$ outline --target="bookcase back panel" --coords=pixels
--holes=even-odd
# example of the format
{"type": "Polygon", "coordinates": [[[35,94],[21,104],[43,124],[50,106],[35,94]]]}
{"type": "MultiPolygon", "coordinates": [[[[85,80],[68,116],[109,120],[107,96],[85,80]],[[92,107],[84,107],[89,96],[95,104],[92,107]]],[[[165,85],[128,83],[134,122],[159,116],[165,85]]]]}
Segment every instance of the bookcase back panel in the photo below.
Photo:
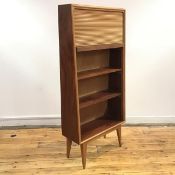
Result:
{"type": "Polygon", "coordinates": [[[83,80],[79,82],[78,90],[79,92],[79,97],[85,96],[88,95],[101,91],[108,89],[108,77],[109,76],[106,75],[102,76],[94,78],[83,80]]]}
{"type": "Polygon", "coordinates": [[[125,120],[122,111],[122,98],[120,97],[115,97],[117,98],[110,99],[108,102],[107,112],[110,118],[114,120],[120,121],[124,121],[125,120]]]}
{"type": "Polygon", "coordinates": [[[110,67],[117,68],[122,68],[122,58],[123,54],[122,56],[123,52],[123,48],[118,48],[114,49],[110,49],[110,57],[109,61],[110,67]]]}
{"type": "Polygon", "coordinates": [[[109,50],[100,50],[98,51],[94,51],[78,52],[77,55],[77,68],[78,72],[89,70],[100,68],[107,67],[109,66],[109,50]]]}
{"type": "Polygon", "coordinates": [[[122,80],[122,76],[121,72],[117,72],[119,73],[114,73],[109,75],[109,88],[112,92],[113,91],[121,93],[122,91],[122,85],[121,87],[122,80]]]}
{"type": "Polygon", "coordinates": [[[91,9],[87,9],[75,8],[74,11],[74,17],[73,15],[74,23],[74,30],[75,44],[76,46],[91,45],[105,44],[118,43],[123,43],[123,13],[119,11],[107,11],[91,9]]]}
{"type": "Polygon", "coordinates": [[[99,118],[105,115],[107,108],[107,102],[101,102],[103,103],[99,103],[95,105],[85,108],[81,109],[80,112],[80,119],[81,125],[89,122],[99,118]]]}

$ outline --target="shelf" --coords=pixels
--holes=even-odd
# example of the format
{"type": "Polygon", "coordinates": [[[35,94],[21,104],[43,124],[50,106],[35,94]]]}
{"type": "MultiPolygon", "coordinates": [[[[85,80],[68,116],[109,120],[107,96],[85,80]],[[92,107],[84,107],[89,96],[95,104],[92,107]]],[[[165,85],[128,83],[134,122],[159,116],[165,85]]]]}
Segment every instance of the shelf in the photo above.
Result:
{"type": "Polygon", "coordinates": [[[84,142],[92,139],[96,137],[104,134],[111,131],[112,130],[119,125],[123,124],[125,122],[123,121],[118,121],[106,119],[103,117],[104,118],[100,118],[92,121],[81,126],[81,138],[82,142],[84,142]]]}
{"type": "Polygon", "coordinates": [[[123,44],[118,43],[115,43],[111,44],[104,44],[94,45],[80,46],[76,47],[78,53],[79,52],[86,51],[97,50],[106,49],[119,48],[123,47],[123,44]]]}
{"type": "Polygon", "coordinates": [[[121,71],[121,69],[109,68],[101,68],[97,69],[89,70],[86,71],[78,72],[78,80],[86,79],[89,78],[102,75],[111,73],[121,71]]]}
{"type": "Polygon", "coordinates": [[[80,105],[80,109],[83,108],[99,103],[107,100],[121,95],[121,93],[112,92],[104,91],[100,91],[102,92],[98,92],[84,97],[82,97],[79,99],[80,105]]]}

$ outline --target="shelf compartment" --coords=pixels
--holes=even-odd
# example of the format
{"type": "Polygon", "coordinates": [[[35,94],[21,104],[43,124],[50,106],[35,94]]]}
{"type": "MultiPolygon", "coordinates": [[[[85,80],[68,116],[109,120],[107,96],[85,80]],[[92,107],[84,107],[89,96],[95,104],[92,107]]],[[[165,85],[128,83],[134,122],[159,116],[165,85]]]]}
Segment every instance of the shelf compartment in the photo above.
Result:
{"type": "Polygon", "coordinates": [[[89,70],[86,71],[78,72],[78,80],[81,80],[89,78],[98,76],[107,74],[115,72],[117,72],[121,71],[121,69],[111,68],[101,68],[97,69],[89,70]]]}
{"type": "Polygon", "coordinates": [[[80,109],[93,105],[98,103],[103,102],[110,99],[121,95],[121,93],[112,92],[106,91],[100,91],[102,92],[98,92],[84,97],[82,97],[79,99],[80,105],[80,109]]]}
{"type": "Polygon", "coordinates": [[[109,119],[102,117],[103,118],[99,118],[95,120],[94,120],[82,125],[81,128],[81,141],[82,143],[93,139],[93,138],[97,138],[95,137],[103,135],[108,132],[109,132],[114,129],[119,125],[123,124],[125,122],[123,121],[109,120],[109,119]]]}
{"type": "Polygon", "coordinates": [[[120,48],[124,46],[123,44],[117,43],[113,43],[111,44],[104,44],[92,45],[78,46],[76,48],[77,52],[87,51],[98,50],[107,49],[120,48]]]}

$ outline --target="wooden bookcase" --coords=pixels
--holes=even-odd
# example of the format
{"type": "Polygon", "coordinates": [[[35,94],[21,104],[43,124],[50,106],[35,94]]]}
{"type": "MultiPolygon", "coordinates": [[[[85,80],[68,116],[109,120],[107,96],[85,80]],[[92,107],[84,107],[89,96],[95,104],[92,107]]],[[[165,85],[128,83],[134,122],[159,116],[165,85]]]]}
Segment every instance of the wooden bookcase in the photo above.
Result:
{"type": "Polygon", "coordinates": [[[58,11],[59,13],[59,30],[60,52],[61,96],[62,133],[67,139],[67,156],[69,158],[72,141],[80,145],[81,149],[83,169],[86,165],[86,157],[87,143],[92,140],[101,136],[106,136],[106,134],[116,129],[120,147],[121,145],[121,126],[125,121],[125,10],[108,8],[83,6],[81,5],[68,4],[66,5],[59,5],[58,11]]]}

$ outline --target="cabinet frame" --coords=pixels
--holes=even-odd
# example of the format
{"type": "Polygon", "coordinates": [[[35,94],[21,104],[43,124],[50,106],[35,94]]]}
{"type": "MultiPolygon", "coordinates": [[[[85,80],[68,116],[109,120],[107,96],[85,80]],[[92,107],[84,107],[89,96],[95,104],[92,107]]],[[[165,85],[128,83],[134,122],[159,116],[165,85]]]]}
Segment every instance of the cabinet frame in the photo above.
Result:
{"type": "MultiPolygon", "coordinates": [[[[60,56],[60,68],[61,90],[61,117],[62,133],[67,139],[67,157],[70,157],[70,152],[72,141],[80,145],[81,147],[82,158],[83,168],[87,167],[86,166],[86,157],[87,143],[101,136],[105,136],[110,132],[116,130],[119,141],[119,146],[121,146],[121,127],[125,122],[125,9],[118,9],[99,7],[84,6],[80,5],[70,4],[64,5],[58,5],[59,34],[60,56]],[[103,43],[84,45],[79,45],[76,43],[82,43],[76,41],[75,34],[75,19],[74,14],[76,11],[76,9],[81,10],[89,10],[89,12],[94,11],[98,16],[98,11],[101,12],[117,13],[118,12],[122,14],[122,42],[118,43],[103,43]],[[78,72],[77,67],[77,56],[79,52],[90,52],[96,50],[102,50],[105,49],[110,49],[109,52],[111,59],[109,62],[109,67],[103,67],[99,69],[82,71],[83,72],[78,72]],[[79,81],[82,81],[101,76],[109,76],[109,89],[117,89],[114,80],[117,75],[121,76],[120,81],[119,80],[121,92],[116,92],[109,94],[106,92],[100,92],[87,97],[79,97],[79,81]],[[98,121],[98,119],[90,122],[84,125],[81,125],[81,117],[80,110],[104,101],[107,101],[107,108],[110,115],[121,115],[115,123],[115,117],[109,118],[109,122],[107,114],[103,115],[106,117],[105,120],[98,121]],[[120,57],[121,65],[120,67],[116,67],[114,62],[116,56],[120,57]],[[85,133],[88,127],[94,129],[89,135],[85,133]],[[120,104],[120,109],[115,109],[115,104],[120,104]],[[98,124],[102,123],[102,127],[98,129],[98,124]],[[85,137],[85,139],[81,138],[85,137]]],[[[107,26],[104,30],[106,31],[107,26]]]]}

